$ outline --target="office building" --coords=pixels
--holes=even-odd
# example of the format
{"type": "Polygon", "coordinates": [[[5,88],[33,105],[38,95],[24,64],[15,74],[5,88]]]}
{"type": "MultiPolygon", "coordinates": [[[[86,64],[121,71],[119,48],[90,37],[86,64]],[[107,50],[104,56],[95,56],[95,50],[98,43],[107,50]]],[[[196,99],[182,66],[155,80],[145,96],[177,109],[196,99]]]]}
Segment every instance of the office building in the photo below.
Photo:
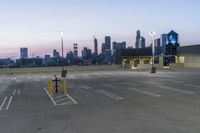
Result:
{"type": "Polygon", "coordinates": [[[28,48],[20,48],[20,57],[23,58],[28,58],[28,48]]]}
{"type": "Polygon", "coordinates": [[[76,43],[74,43],[73,47],[74,45],[74,58],[77,59],[78,57],[78,44],[76,43]]]}
{"type": "Polygon", "coordinates": [[[98,41],[96,37],[94,37],[94,54],[97,55],[98,55],[98,41]]]}
{"type": "Polygon", "coordinates": [[[58,52],[55,50],[53,50],[53,58],[59,58],[60,56],[59,52],[58,52]]]}
{"type": "Polygon", "coordinates": [[[142,35],[141,37],[141,33],[139,29],[136,33],[136,37],[135,48],[138,49],[145,48],[145,39],[142,35]]]}

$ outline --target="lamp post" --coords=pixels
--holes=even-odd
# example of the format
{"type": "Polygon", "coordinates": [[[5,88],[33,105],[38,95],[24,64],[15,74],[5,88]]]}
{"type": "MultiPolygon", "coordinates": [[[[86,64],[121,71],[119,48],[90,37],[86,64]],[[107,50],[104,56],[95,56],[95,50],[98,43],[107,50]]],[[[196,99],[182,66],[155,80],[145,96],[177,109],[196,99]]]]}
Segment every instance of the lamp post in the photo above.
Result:
{"type": "Polygon", "coordinates": [[[64,70],[64,54],[63,41],[64,43],[63,38],[63,32],[62,31],[60,32],[61,40],[62,54],[62,64],[61,77],[66,77],[67,71],[68,70],[64,70]]]}
{"type": "Polygon", "coordinates": [[[156,73],[156,67],[154,67],[155,53],[154,39],[154,35],[157,33],[154,32],[150,32],[151,39],[152,47],[152,62],[151,73],[156,73]]]}
{"type": "Polygon", "coordinates": [[[63,32],[61,30],[60,34],[61,38],[61,42],[62,54],[62,67],[63,65],[62,70],[64,70],[64,54],[63,50],[64,52],[63,47],[63,32]]]}

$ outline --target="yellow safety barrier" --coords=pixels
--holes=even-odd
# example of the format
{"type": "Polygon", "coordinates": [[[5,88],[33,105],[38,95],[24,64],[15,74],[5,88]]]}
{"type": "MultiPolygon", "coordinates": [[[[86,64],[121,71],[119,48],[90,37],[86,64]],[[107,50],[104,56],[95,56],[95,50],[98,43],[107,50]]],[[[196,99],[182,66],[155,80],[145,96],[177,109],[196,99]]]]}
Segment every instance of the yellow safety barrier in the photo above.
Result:
{"type": "Polygon", "coordinates": [[[62,81],[62,85],[63,95],[66,95],[67,91],[67,84],[65,79],[63,80],[62,81]]]}
{"type": "Polygon", "coordinates": [[[53,87],[52,80],[49,80],[48,87],[48,91],[50,95],[51,97],[53,92],[53,87]]]}

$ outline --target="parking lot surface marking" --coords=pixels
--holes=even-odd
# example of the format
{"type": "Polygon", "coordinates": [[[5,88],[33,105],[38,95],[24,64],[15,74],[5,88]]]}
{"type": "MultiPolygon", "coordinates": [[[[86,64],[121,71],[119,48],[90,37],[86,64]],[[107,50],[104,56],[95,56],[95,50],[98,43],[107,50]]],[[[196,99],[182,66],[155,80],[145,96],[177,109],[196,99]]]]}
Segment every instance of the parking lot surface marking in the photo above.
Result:
{"type": "Polygon", "coordinates": [[[116,100],[123,100],[124,98],[116,95],[112,93],[102,90],[98,90],[96,91],[102,94],[107,96],[116,100]]]}

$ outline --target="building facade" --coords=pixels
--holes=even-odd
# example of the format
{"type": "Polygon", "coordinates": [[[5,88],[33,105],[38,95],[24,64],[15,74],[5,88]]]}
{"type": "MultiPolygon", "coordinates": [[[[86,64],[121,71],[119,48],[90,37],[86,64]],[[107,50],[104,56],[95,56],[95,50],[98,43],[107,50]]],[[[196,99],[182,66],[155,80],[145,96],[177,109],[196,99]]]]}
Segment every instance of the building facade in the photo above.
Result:
{"type": "Polygon", "coordinates": [[[20,48],[20,57],[23,58],[28,58],[28,48],[20,48]]]}

